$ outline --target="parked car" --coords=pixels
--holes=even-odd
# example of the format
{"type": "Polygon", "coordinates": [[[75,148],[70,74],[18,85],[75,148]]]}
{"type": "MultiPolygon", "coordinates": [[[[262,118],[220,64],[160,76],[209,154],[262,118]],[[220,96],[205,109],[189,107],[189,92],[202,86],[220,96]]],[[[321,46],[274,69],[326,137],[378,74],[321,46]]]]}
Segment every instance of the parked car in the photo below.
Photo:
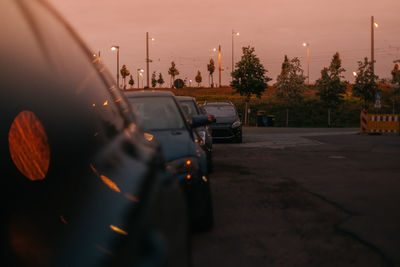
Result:
{"type": "MultiPolygon", "coordinates": [[[[201,138],[202,141],[204,145],[202,146],[204,149],[206,153],[207,157],[207,163],[209,172],[211,172],[213,167],[212,162],[212,141],[211,128],[207,125],[206,125],[196,128],[196,129],[201,138]]],[[[176,96],[183,109],[191,120],[194,116],[196,116],[204,114],[199,108],[195,98],[187,96],[176,96]]],[[[209,118],[211,123],[213,118],[209,118]]]]}
{"type": "Polygon", "coordinates": [[[1,0],[0,5],[0,76],[1,86],[0,95],[4,102],[0,105],[1,128],[0,135],[2,172],[1,187],[2,218],[1,223],[1,266],[187,266],[189,261],[188,228],[184,195],[179,184],[165,169],[165,161],[156,143],[148,140],[137,126],[137,119],[125,97],[116,87],[109,73],[71,28],[47,2],[33,0],[25,1],[1,0]]]}
{"type": "Polygon", "coordinates": [[[206,112],[208,114],[214,115],[216,122],[210,125],[212,132],[212,136],[214,141],[224,140],[227,141],[233,141],[238,143],[242,143],[242,124],[239,117],[235,107],[232,103],[224,102],[213,102],[211,103],[205,103],[202,107],[206,112]]]}
{"type": "Polygon", "coordinates": [[[212,227],[213,219],[211,194],[207,168],[206,155],[200,146],[198,138],[195,137],[197,133],[195,129],[208,123],[208,117],[204,115],[193,116],[191,120],[187,118],[176,98],[171,92],[165,91],[136,91],[134,92],[127,92],[126,94],[137,115],[141,119],[143,128],[149,135],[160,143],[165,154],[168,168],[175,174],[181,183],[187,198],[190,222],[194,229],[209,229],[212,227]]]}

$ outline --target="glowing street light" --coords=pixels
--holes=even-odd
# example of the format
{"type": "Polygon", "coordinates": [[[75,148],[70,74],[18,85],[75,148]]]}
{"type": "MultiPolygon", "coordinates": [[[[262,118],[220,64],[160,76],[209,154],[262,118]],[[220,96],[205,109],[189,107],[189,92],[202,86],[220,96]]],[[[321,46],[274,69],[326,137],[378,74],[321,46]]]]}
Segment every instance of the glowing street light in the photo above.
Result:
{"type": "Polygon", "coordinates": [[[303,43],[303,46],[307,48],[307,83],[310,84],[310,80],[309,65],[309,48],[310,44],[308,43],[303,43]]]}
{"type": "Polygon", "coordinates": [[[138,86],[137,84],[139,90],[140,82],[139,77],[140,75],[143,79],[143,74],[144,70],[140,68],[138,69],[137,70],[137,80],[138,86]]]}
{"type": "Polygon", "coordinates": [[[379,24],[375,22],[374,17],[375,16],[371,16],[371,55],[372,69],[373,75],[374,73],[374,42],[374,28],[378,28],[379,24]]]}
{"type": "MultiPolygon", "coordinates": [[[[232,67],[231,72],[235,71],[234,70],[234,38],[235,36],[239,36],[240,34],[239,32],[235,32],[232,28],[232,67]]],[[[233,77],[232,78],[233,80],[233,77]]]]}
{"type": "MultiPolygon", "coordinates": [[[[219,45],[218,50],[218,55],[219,69],[218,67],[219,73],[219,87],[223,87],[221,85],[221,73],[224,69],[222,68],[221,57],[222,57],[221,52],[221,45],[219,45]]],[[[216,52],[217,50],[217,48],[213,48],[213,51],[216,52]]]]}
{"type": "Polygon", "coordinates": [[[353,74],[354,77],[357,77],[358,75],[358,73],[354,71],[353,74]]]}
{"type": "Polygon", "coordinates": [[[117,86],[118,90],[120,88],[119,85],[119,46],[112,46],[111,49],[113,51],[117,51],[117,86]]]}

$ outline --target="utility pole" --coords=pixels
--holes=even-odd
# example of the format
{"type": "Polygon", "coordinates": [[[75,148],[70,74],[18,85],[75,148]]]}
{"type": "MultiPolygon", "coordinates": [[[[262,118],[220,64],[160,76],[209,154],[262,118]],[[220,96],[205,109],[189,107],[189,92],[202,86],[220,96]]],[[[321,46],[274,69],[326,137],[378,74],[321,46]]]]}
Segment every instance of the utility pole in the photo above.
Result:
{"type": "Polygon", "coordinates": [[[372,70],[373,75],[374,73],[374,28],[375,24],[374,20],[374,16],[371,16],[371,58],[372,66],[371,64],[372,70]]]}
{"type": "MultiPolygon", "coordinates": [[[[231,72],[235,71],[234,70],[234,38],[235,34],[237,36],[239,36],[239,32],[235,32],[232,28],[232,65],[231,69],[232,67],[231,72]]],[[[231,75],[231,80],[233,80],[233,78],[231,75]]]]}
{"type": "Polygon", "coordinates": [[[310,66],[309,61],[309,48],[310,44],[308,43],[303,43],[303,46],[306,47],[307,51],[307,84],[310,84],[310,79],[309,64],[310,66]]]}
{"type": "Polygon", "coordinates": [[[221,63],[221,45],[219,45],[219,53],[218,57],[219,61],[219,87],[223,87],[221,85],[221,74],[222,70],[221,63]]]}
{"type": "Polygon", "coordinates": [[[146,34],[146,71],[147,87],[150,88],[149,85],[149,35],[147,31],[146,34]]]}

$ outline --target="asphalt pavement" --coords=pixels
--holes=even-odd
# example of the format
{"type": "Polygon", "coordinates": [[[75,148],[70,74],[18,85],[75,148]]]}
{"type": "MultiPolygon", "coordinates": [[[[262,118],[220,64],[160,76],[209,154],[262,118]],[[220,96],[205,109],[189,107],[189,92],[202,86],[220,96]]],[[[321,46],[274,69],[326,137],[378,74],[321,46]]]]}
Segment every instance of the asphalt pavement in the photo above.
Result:
{"type": "Polygon", "coordinates": [[[400,266],[400,216],[398,206],[400,202],[400,135],[384,135],[368,136],[358,135],[358,129],[262,128],[244,128],[244,144],[214,144],[215,170],[211,177],[215,216],[215,227],[211,232],[196,234],[193,239],[193,254],[194,266],[400,266]]]}

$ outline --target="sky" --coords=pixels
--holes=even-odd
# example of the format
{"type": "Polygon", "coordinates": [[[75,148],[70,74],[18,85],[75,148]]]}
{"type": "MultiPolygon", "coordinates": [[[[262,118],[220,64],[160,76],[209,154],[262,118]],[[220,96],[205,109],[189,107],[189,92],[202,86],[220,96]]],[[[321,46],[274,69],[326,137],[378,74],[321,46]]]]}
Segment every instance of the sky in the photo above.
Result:
{"type": "MultiPolygon", "coordinates": [[[[400,58],[400,0],[337,0],[333,1],[319,0],[170,0],[48,0],[60,11],[95,52],[100,51],[102,60],[112,73],[116,73],[116,53],[110,50],[111,45],[118,45],[120,49],[120,65],[125,64],[133,75],[137,87],[136,69],[141,68],[146,69],[146,31],[155,40],[150,42],[149,49],[150,57],[153,61],[150,65],[150,74],[154,71],[162,73],[166,82],[169,82],[168,71],[172,60],[176,63],[180,78],[194,81],[198,70],[202,73],[203,81],[202,85],[207,86],[209,81],[207,67],[211,57],[218,64],[218,53],[212,51],[221,44],[222,56],[222,85],[228,85],[230,81],[232,50],[232,30],[241,34],[234,37],[234,54],[235,62],[239,61],[242,53],[241,48],[245,46],[253,46],[257,55],[273,80],[270,85],[274,82],[279,73],[284,56],[299,58],[307,76],[306,48],[301,45],[305,42],[309,43],[310,55],[310,83],[315,82],[320,76],[321,68],[329,66],[333,53],[340,52],[342,64],[346,70],[345,77],[351,82],[355,81],[352,72],[357,70],[357,62],[371,56],[371,15],[379,25],[375,30],[375,73],[381,78],[389,78],[394,65],[393,61],[400,58]]],[[[213,80],[218,83],[218,65],[213,80]]]]}

